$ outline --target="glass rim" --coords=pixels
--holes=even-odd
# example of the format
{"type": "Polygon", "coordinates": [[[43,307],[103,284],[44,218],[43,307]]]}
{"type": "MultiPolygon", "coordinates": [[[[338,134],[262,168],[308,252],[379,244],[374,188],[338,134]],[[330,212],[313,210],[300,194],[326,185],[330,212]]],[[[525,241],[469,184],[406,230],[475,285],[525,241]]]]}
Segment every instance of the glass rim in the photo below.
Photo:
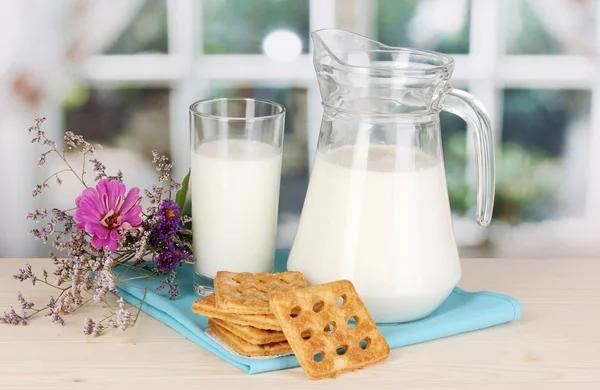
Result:
{"type": "Polygon", "coordinates": [[[278,103],[266,99],[248,98],[237,97],[233,98],[209,98],[196,101],[189,106],[189,110],[191,114],[204,118],[227,121],[250,121],[271,119],[283,116],[285,114],[286,110],[284,106],[278,103]],[[243,117],[224,116],[211,114],[197,110],[200,104],[217,102],[219,101],[229,101],[227,102],[242,101],[248,102],[250,101],[262,103],[277,108],[277,112],[272,114],[259,116],[243,117]]]}

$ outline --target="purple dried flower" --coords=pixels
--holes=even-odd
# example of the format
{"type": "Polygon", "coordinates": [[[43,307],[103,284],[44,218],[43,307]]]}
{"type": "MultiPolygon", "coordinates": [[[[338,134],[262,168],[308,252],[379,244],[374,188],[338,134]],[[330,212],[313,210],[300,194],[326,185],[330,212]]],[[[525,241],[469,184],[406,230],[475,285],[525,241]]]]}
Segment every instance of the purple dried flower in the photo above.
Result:
{"type": "Polygon", "coordinates": [[[92,329],[91,334],[92,337],[98,337],[102,332],[105,328],[104,327],[101,323],[95,323],[92,329]]]}
{"type": "Polygon", "coordinates": [[[116,312],[116,327],[122,330],[126,330],[130,325],[131,318],[131,314],[126,308],[125,303],[122,297],[118,300],[119,308],[116,312]]]}
{"type": "Polygon", "coordinates": [[[67,233],[71,233],[72,229],[75,224],[76,223],[74,218],[63,211],[55,208],[52,211],[53,215],[52,220],[57,223],[59,223],[59,222],[64,224],[64,228],[63,230],[67,233]]]}
{"type": "Polygon", "coordinates": [[[58,146],[57,145],[56,142],[48,139],[46,139],[43,141],[43,145],[46,145],[54,149],[58,146]]]}
{"type": "Polygon", "coordinates": [[[155,260],[156,266],[159,270],[164,271],[170,271],[174,269],[178,264],[178,262],[171,251],[165,251],[160,253],[155,256],[155,260]]]}
{"type": "Polygon", "coordinates": [[[102,145],[98,144],[97,144],[95,145],[94,145],[85,150],[84,149],[84,153],[90,153],[88,154],[93,155],[98,151],[96,150],[102,149],[102,145]]]}
{"type": "Polygon", "coordinates": [[[92,333],[93,328],[95,324],[93,320],[90,318],[86,318],[84,322],[83,331],[83,333],[87,335],[91,335],[92,333]]]}
{"type": "Polygon", "coordinates": [[[21,305],[21,308],[23,312],[24,317],[26,312],[26,311],[31,309],[34,305],[35,304],[31,302],[27,302],[22,295],[22,294],[19,290],[18,295],[18,299],[21,305]]]}
{"type": "Polygon", "coordinates": [[[95,181],[98,181],[102,179],[107,177],[106,172],[105,174],[106,167],[103,163],[96,159],[93,159],[89,161],[94,165],[93,171],[98,172],[98,174],[95,179],[95,181]]]}
{"type": "Polygon", "coordinates": [[[171,284],[175,281],[177,273],[174,271],[173,271],[165,278],[165,282],[169,284],[171,284]]]}
{"type": "Polygon", "coordinates": [[[81,145],[84,145],[89,144],[85,141],[81,135],[77,135],[70,131],[66,131],[65,133],[64,140],[65,144],[66,144],[68,149],[72,149],[76,148],[81,145]]]}
{"type": "Polygon", "coordinates": [[[35,197],[39,197],[46,188],[48,188],[48,185],[45,183],[40,185],[39,184],[35,186],[33,191],[32,192],[32,196],[35,197]]]}
{"type": "Polygon", "coordinates": [[[176,272],[172,271],[162,280],[160,280],[159,285],[155,290],[157,292],[161,291],[168,287],[169,288],[168,293],[170,299],[173,300],[180,296],[179,289],[179,281],[175,281],[176,276],[176,272]]]}
{"type": "Polygon", "coordinates": [[[27,263],[26,262],[25,269],[19,269],[19,273],[14,275],[13,274],[13,278],[18,280],[22,282],[28,279],[32,280],[32,285],[36,286],[35,285],[37,278],[35,274],[32,271],[31,264],[27,263]]]}
{"type": "Polygon", "coordinates": [[[159,286],[154,291],[159,292],[163,290],[169,286],[174,282],[176,276],[176,272],[172,271],[163,279],[159,281],[159,286]]]}
{"type": "Polygon", "coordinates": [[[95,291],[93,298],[94,302],[97,303],[101,302],[108,292],[116,292],[115,283],[115,277],[112,271],[115,259],[111,256],[109,251],[106,251],[101,261],[102,265],[101,269],[96,270],[97,274],[93,279],[95,291]]]}
{"type": "Polygon", "coordinates": [[[27,218],[33,220],[34,222],[38,222],[41,219],[43,219],[47,217],[48,213],[46,209],[45,208],[43,209],[37,209],[33,212],[28,213],[27,218]]]}
{"type": "Polygon", "coordinates": [[[136,239],[138,240],[134,242],[133,247],[135,250],[135,255],[134,259],[139,260],[143,257],[146,251],[148,244],[149,239],[151,232],[149,231],[145,231],[136,239]]]}
{"type": "Polygon", "coordinates": [[[153,159],[153,163],[155,163],[157,172],[164,172],[158,180],[159,181],[163,181],[167,179],[170,175],[171,170],[174,164],[168,162],[169,160],[167,156],[161,155],[155,151],[152,151],[153,159]]]}
{"type": "Polygon", "coordinates": [[[152,247],[156,247],[167,244],[171,236],[181,230],[179,223],[179,215],[180,211],[178,206],[172,199],[165,199],[160,204],[158,212],[158,224],[152,231],[149,242],[152,247]]]}
{"type": "Polygon", "coordinates": [[[169,292],[168,290],[169,298],[172,300],[174,300],[180,296],[179,289],[179,281],[176,282],[170,285],[169,292]]]}
{"type": "Polygon", "coordinates": [[[163,251],[156,255],[154,259],[156,264],[155,264],[157,269],[162,272],[166,272],[171,271],[181,264],[185,260],[192,256],[189,251],[185,246],[177,244],[169,243],[168,250],[163,251]]]}
{"type": "Polygon", "coordinates": [[[123,179],[123,174],[121,170],[118,170],[117,173],[117,175],[113,176],[107,176],[107,180],[115,180],[119,182],[120,183],[122,183],[123,179]]]}
{"type": "Polygon", "coordinates": [[[46,243],[54,232],[57,223],[56,219],[52,218],[50,222],[47,223],[44,227],[40,228],[35,228],[30,230],[30,233],[33,234],[35,239],[38,240],[42,240],[43,243],[46,243]]]}
{"type": "Polygon", "coordinates": [[[62,325],[62,326],[66,325],[64,320],[60,315],[61,310],[60,305],[57,305],[57,303],[55,299],[51,296],[47,305],[48,309],[48,311],[45,315],[45,316],[50,317],[53,323],[58,323],[62,325]]]}
{"type": "Polygon", "coordinates": [[[48,150],[40,155],[40,158],[39,158],[37,163],[38,167],[42,167],[45,164],[47,155],[51,153],[54,150],[48,150]]]}
{"type": "Polygon", "coordinates": [[[42,139],[44,139],[44,143],[45,145],[47,139],[45,133],[41,128],[42,124],[45,122],[46,118],[45,117],[36,119],[36,124],[33,126],[29,128],[29,134],[34,133],[35,135],[31,142],[32,143],[38,143],[42,142],[42,139]]]}
{"type": "Polygon", "coordinates": [[[12,306],[9,312],[4,312],[3,316],[1,317],[0,318],[0,322],[15,325],[20,325],[18,324],[26,325],[27,323],[27,318],[18,315],[15,311],[13,307],[12,306]]]}

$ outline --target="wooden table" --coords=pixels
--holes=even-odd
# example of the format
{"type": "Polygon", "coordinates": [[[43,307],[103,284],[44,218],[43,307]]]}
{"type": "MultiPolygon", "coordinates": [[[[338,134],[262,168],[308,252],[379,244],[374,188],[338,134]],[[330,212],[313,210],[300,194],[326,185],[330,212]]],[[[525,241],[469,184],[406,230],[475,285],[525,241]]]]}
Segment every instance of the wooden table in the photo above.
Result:
{"type": "MultiPolygon", "coordinates": [[[[310,381],[300,368],[254,375],[248,375],[189,341],[179,334],[145,315],[134,328],[125,332],[112,332],[95,339],[81,334],[84,317],[100,315],[96,307],[85,308],[69,318],[65,327],[50,323],[47,318],[36,318],[27,326],[0,325],[0,389],[57,389],[79,387],[89,389],[208,389],[247,387],[259,389],[288,389],[348,387],[404,389],[528,389],[545,390],[600,389],[600,259],[464,259],[463,276],[460,286],[467,290],[489,290],[509,294],[519,299],[523,306],[523,315],[520,320],[488,329],[393,350],[389,358],[384,362],[361,371],[345,374],[334,380],[310,381]]],[[[16,304],[16,292],[20,289],[29,300],[46,301],[49,291],[44,285],[33,287],[28,283],[21,283],[10,278],[27,260],[23,259],[0,259],[0,310],[16,304]]],[[[35,268],[52,266],[48,259],[29,260],[35,268]]]]}

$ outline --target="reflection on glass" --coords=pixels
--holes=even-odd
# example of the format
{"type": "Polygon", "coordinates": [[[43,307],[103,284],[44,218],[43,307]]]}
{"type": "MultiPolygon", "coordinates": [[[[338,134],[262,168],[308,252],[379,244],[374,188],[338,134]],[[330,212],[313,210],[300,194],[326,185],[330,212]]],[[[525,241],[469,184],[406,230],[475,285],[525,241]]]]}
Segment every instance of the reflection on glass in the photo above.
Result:
{"type": "Polygon", "coordinates": [[[433,50],[451,54],[464,54],[469,52],[469,33],[470,25],[469,18],[470,0],[377,0],[377,11],[376,27],[377,35],[374,39],[393,46],[414,47],[433,50]]]}
{"type": "Polygon", "coordinates": [[[306,53],[308,49],[309,25],[309,0],[205,0],[202,2],[203,8],[203,53],[208,54],[263,54],[263,43],[270,33],[279,30],[292,32],[301,40],[302,52],[306,53]]]}
{"type": "Polygon", "coordinates": [[[208,94],[212,97],[246,97],[270,100],[282,104],[286,109],[286,116],[284,134],[282,173],[280,192],[277,247],[282,248],[290,248],[292,244],[308,185],[308,166],[306,107],[306,88],[231,87],[221,87],[215,86],[208,94]]]}
{"type": "Polygon", "coordinates": [[[108,45],[102,54],[111,54],[120,55],[146,53],[168,53],[167,24],[167,13],[166,0],[144,0],[139,11],[132,21],[112,43],[108,45]]]}
{"type": "Polygon", "coordinates": [[[585,183],[590,105],[591,92],[576,90],[515,90],[509,89],[504,91],[504,107],[502,137],[502,149],[497,158],[497,188],[495,218],[511,223],[526,221],[537,221],[560,216],[578,216],[582,214],[586,187],[585,183]]]}
{"type": "Polygon", "coordinates": [[[595,28],[596,22],[595,18],[597,1],[534,0],[507,0],[502,2],[505,8],[504,13],[505,19],[503,25],[506,41],[506,50],[508,54],[590,54],[594,52],[595,28]]]}

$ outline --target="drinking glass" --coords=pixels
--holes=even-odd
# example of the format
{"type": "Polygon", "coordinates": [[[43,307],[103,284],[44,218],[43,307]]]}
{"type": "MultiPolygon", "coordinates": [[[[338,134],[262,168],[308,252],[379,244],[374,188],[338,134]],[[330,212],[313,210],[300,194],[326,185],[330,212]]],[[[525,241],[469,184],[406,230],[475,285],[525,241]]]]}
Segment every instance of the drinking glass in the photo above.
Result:
{"type": "Polygon", "coordinates": [[[194,266],[194,289],[201,297],[213,293],[213,280],[219,270],[235,272],[273,272],[280,185],[285,109],[282,105],[264,100],[240,98],[218,98],[199,101],[190,106],[191,181],[194,266]]]}

